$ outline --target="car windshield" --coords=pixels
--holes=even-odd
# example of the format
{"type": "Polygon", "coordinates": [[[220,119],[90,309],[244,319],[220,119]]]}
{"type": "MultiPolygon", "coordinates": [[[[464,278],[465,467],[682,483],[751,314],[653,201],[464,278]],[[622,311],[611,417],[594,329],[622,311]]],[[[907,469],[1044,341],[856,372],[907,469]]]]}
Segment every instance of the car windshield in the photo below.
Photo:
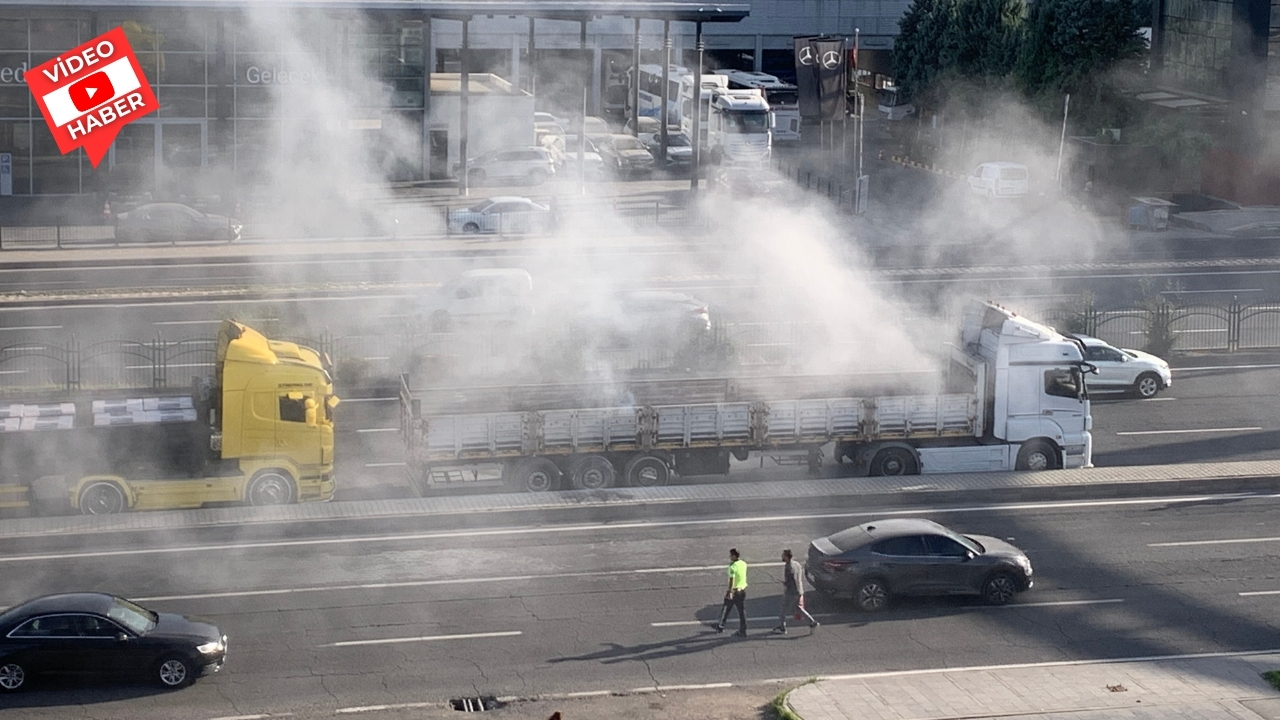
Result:
{"type": "Polygon", "coordinates": [[[487,208],[493,203],[489,200],[485,200],[467,209],[469,213],[470,212],[477,213],[481,212],[487,208]]]}
{"type": "Polygon", "coordinates": [[[977,554],[981,554],[985,553],[985,547],[979,542],[968,536],[957,535],[953,534],[953,539],[965,546],[969,549],[977,554]]]}
{"type": "Polygon", "coordinates": [[[614,146],[618,151],[635,150],[646,150],[645,146],[637,138],[629,137],[619,137],[614,140],[614,146]]]}
{"type": "Polygon", "coordinates": [[[691,147],[687,138],[683,135],[669,134],[668,139],[668,147],[691,147]]]}
{"type": "Polygon", "coordinates": [[[764,112],[748,112],[744,113],[734,113],[726,115],[726,122],[730,132],[753,134],[767,133],[769,129],[768,114],[764,112]]]}
{"type": "Polygon", "coordinates": [[[158,615],[152,611],[147,610],[127,600],[120,598],[115,598],[114,603],[107,611],[108,617],[137,634],[142,635],[154,629],[158,620],[158,615]]]}

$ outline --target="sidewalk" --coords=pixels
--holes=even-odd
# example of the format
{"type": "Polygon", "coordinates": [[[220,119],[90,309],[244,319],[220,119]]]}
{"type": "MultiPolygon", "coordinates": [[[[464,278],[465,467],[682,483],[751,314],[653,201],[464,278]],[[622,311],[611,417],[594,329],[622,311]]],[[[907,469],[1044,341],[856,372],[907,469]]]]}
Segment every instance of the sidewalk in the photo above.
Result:
{"type": "Polygon", "coordinates": [[[915,671],[883,672],[828,678],[797,688],[788,695],[787,704],[803,720],[974,720],[985,717],[1009,720],[1272,720],[1280,718],[1280,694],[1259,674],[1280,668],[1280,651],[1265,651],[1257,653],[1192,655],[1100,661],[1078,661],[915,671]]]}

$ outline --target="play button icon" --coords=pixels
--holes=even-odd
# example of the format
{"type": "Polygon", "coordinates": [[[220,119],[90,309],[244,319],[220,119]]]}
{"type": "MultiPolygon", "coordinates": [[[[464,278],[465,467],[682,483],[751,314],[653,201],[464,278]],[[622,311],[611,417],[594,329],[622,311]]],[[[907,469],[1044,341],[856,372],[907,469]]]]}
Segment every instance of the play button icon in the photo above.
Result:
{"type": "Polygon", "coordinates": [[[106,72],[100,71],[81,80],[68,88],[69,96],[76,109],[81,112],[86,112],[114,97],[115,91],[112,83],[106,72]]]}

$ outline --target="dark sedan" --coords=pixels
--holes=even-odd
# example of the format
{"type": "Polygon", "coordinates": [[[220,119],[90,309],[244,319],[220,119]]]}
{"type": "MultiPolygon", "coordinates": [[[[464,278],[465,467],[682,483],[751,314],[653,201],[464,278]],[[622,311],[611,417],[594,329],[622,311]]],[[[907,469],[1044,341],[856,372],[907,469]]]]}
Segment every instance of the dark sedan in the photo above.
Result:
{"type": "Polygon", "coordinates": [[[1018,593],[1031,588],[1033,571],[1029,560],[1023,551],[1000,539],[979,535],[962,535],[934,522],[921,519],[886,519],[863,524],[811,542],[806,563],[806,575],[814,587],[829,594],[852,594],[855,603],[862,611],[877,611],[886,607],[892,595],[980,595],[989,603],[1000,605],[1007,603],[1018,593]]]}
{"type": "Polygon", "coordinates": [[[127,600],[103,593],[75,593],[46,596],[28,601],[0,614],[0,692],[15,692],[26,689],[36,675],[132,675],[146,678],[162,687],[172,689],[184,687],[200,676],[220,669],[226,657],[227,639],[215,625],[175,614],[153,612],[127,600]]]}
{"type": "Polygon", "coordinates": [[[242,224],[239,220],[222,215],[204,213],[188,206],[177,203],[151,203],[120,214],[116,217],[116,240],[121,241],[167,242],[186,241],[232,241],[241,238],[242,224]]]}

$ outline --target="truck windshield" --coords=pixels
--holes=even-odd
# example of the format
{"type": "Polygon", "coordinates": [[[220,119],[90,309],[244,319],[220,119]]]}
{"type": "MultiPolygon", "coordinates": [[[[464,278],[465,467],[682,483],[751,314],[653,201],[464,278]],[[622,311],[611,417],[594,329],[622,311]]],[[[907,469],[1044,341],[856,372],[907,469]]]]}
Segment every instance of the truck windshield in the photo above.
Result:
{"type": "Polygon", "coordinates": [[[769,90],[767,93],[767,101],[772,108],[787,107],[797,106],[798,102],[798,95],[797,91],[789,90],[769,90]]]}
{"type": "Polygon", "coordinates": [[[746,112],[726,114],[726,128],[728,132],[736,133],[755,134],[767,133],[769,129],[768,112],[746,112]]]}

